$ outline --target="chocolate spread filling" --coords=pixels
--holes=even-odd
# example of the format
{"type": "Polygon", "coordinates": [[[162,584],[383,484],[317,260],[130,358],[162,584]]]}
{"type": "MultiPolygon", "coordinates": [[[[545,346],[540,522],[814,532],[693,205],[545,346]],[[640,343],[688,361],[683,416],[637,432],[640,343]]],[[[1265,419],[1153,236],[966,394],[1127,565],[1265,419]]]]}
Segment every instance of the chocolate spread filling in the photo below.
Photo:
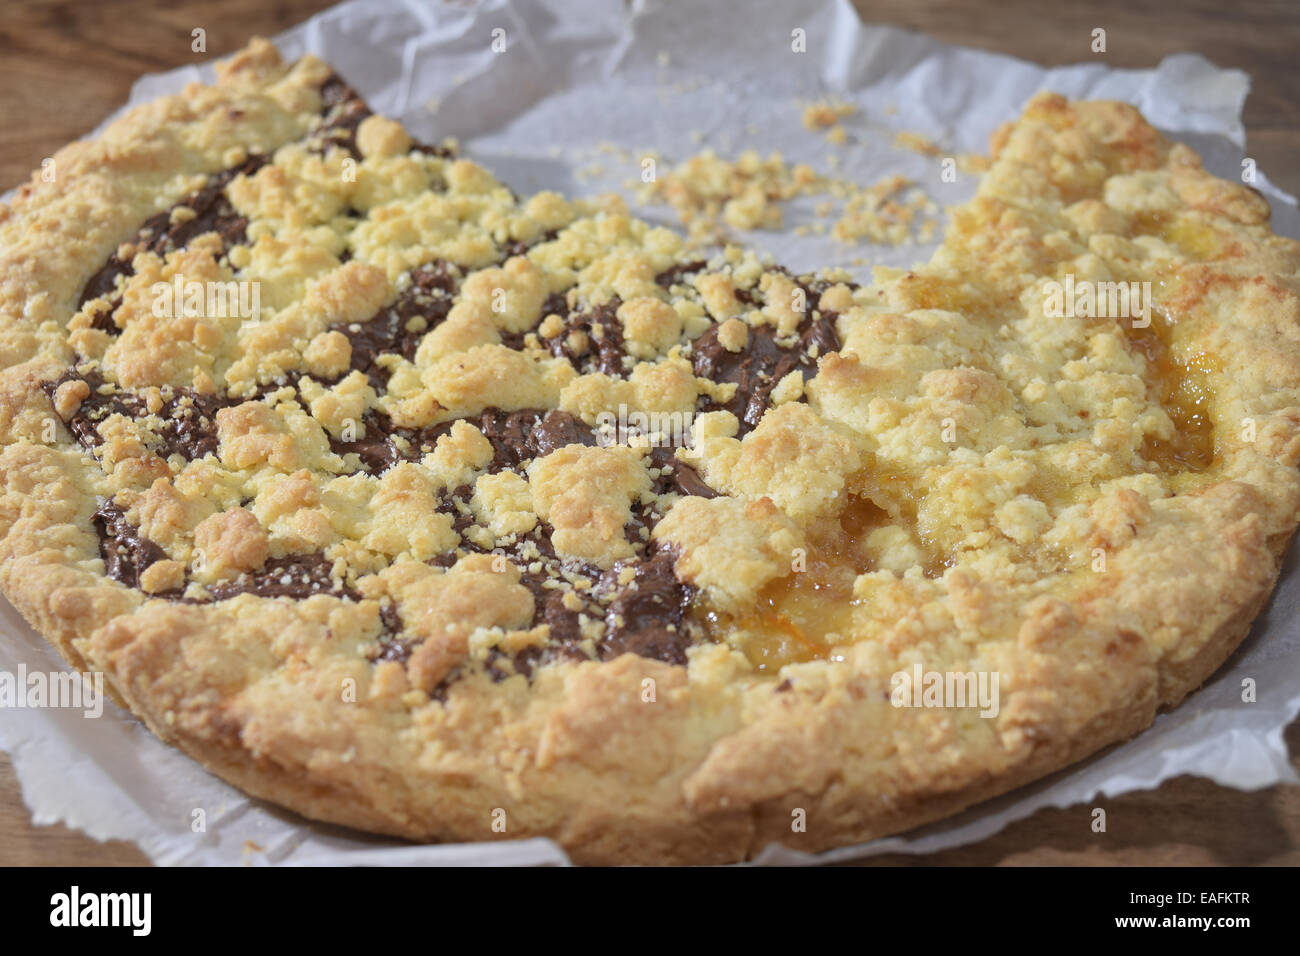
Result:
{"type": "MultiPolygon", "coordinates": [[[[543,523],[505,547],[534,598],[533,626],[549,626],[548,644],[512,655],[495,651],[486,667],[493,676],[528,675],[546,662],[590,656],[583,624],[603,623],[593,653],[604,661],[629,652],[681,666],[695,637],[686,615],[696,591],[673,574],[674,552],[654,541],[650,532],[661,517],[655,505],[636,502],[625,531],[635,556],[606,570],[558,556],[550,542],[551,529],[543,523]]],[[[751,328],[746,346],[734,354],[721,346],[715,325],[692,344],[694,374],[738,386],[734,398],[720,405],[704,399],[699,410],[728,409],[740,419],[742,435],[757,425],[780,378],[794,370],[815,376],[819,356],[839,348],[833,312],[805,318],[792,338],[780,341],[771,327],[751,328]]],[[[363,372],[377,391],[387,387],[389,372],[379,360],[390,353],[413,361],[422,337],[446,319],[466,270],[438,259],[415,269],[396,301],[365,322],[335,325],[351,342],[350,370],[363,372]]],[[[131,276],[133,255],[145,249],[162,254],[182,248],[202,232],[217,232],[225,250],[246,240],[247,221],[236,213],[223,191],[238,174],[251,175],[268,160],[260,155],[211,177],[203,188],[180,202],[195,215],[174,220],[170,210],[148,219],[120,258],[115,254],[87,284],[81,302],[114,293],[117,276],[131,276]]],[[[597,433],[580,419],[562,410],[490,408],[466,419],[483,433],[494,449],[488,472],[524,471],[530,462],[571,444],[597,445],[597,433]]],[[[568,360],[582,374],[628,375],[618,300],[570,309],[564,295],[552,295],[541,312],[563,318],[563,331],[540,342],[551,354],[568,360]]],[[[332,575],[333,562],[320,552],[271,559],[261,568],[208,587],[206,600],[221,601],[243,593],[298,600],[321,593],[358,601],[360,594],[332,575]]],[[[163,388],[155,428],[164,453],[192,460],[217,451],[216,411],[248,399],[199,394],[187,388],[163,388]]],[[[398,428],[378,409],[364,417],[364,436],[348,441],[330,439],[333,452],[355,456],[363,471],[377,476],[401,461],[418,460],[454,427],[452,421],[421,429],[398,428]]],[[[138,419],[150,416],[144,395],[110,385],[98,372],[72,370],[44,387],[50,397],[65,380],[84,379],[91,393],[66,423],[80,445],[93,452],[104,440],[99,427],[114,412],[138,419]]],[[[108,576],[137,589],[141,573],[167,554],[127,520],[123,511],[110,501],[93,516],[108,576]]],[[[357,128],[372,112],[344,80],[333,75],[322,87],[322,120],[305,139],[309,148],[321,153],[336,147],[357,155],[357,128]]],[[[653,448],[648,452],[655,494],[713,497],[717,494],[690,465],[676,459],[672,448],[653,448]]],[[[468,504],[474,489],[466,485],[445,496],[439,507],[462,535],[461,547],[430,562],[450,568],[462,553],[485,550],[464,536],[476,520],[468,504]]],[[[403,624],[394,605],[381,607],[381,636],[372,660],[406,661],[414,647],[402,638],[403,624]]],[[[656,283],[668,290],[708,268],[702,260],[676,265],[656,276],[656,283]]],[[[549,232],[532,243],[516,242],[500,250],[506,259],[556,237],[549,232]]],[[[526,333],[502,336],[508,347],[523,348],[526,333]]],[[[110,313],[96,319],[107,331],[117,332],[110,313]]],[[[752,291],[740,290],[737,296],[750,305],[760,304],[752,291]]],[[[441,697],[459,674],[453,672],[433,694],[441,697]]],[[[449,150],[415,145],[424,152],[446,156],[449,150]]],[[[804,286],[812,302],[825,287],[804,286]]],[[[178,590],[162,597],[187,601],[178,590]]]]}
{"type": "MultiPolygon", "coordinates": [[[[161,389],[162,405],[156,414],[161,423],[155,431],[162,444],[161,457],[177,454],[191,461],[216,451],[218,446],[215,415],[220,408],[243,401],[214,394],[202,394],[185,387],[166,386],[161,389]]],[[[58,387],[68,381],[84,381],[91,391],[65,424],[83,447],[90,450],[103,442],[99,427],[110,416],[116,413],[136,420],[151,416],[145,397],[107,382],[96,369],[81,373],[72,368],[60,378],[43,384],[44,391],[52,398],[58,387]]]]}
{"type": "Polygon", "coordinates": [[[160,546],[139,534],[138,528],[128,521],[122,509],[110,500],[100,506],[91,519],[100,537],[100,554],[105,564],[105,572],[108,577],[130,587],[140,588],[140,575],[151,565],[166,558],[166,554],[160,546]]]}
{"type": "Polygon", "coordinates": [[[120,331],[110,316],[121,302],[115,288],[118,276],[128,277],[134,275],[133,258],[141,252],[152,252],[160,256],[184,248],[196,237],[213,231],[221,237],[223,254],[232,247],[246,242],[247,218],[238,214],[225,195],[225,187],[239,175],[252,175],[269,161],[264,155],[253,155],[240,164],[214,174],[202,188],[182,199],[172,207],[147,219],[127,245],[126,255],[112,254],[105,265],[89,279],[79,299],[79,308],[94,298],[110,295],[110,311],[97,314],[94,326],[114,335],[120,331]],[[181,208],[194,212],[192,216],[179,217],[173,214],[181,208]]]}
{"type": "MultiPolygon", "coordinates": [[[[606,622],[597,652],[604,660],[628,651],[672,663],[682,663],[691,640],[683,616],[694,592],[672,575],[672,556],[664,549],[648,555],[649,530],[659,517],[640,508],[627,536],[642,557],[603,573],[593,566],[562,561],[551,546],[548,528],[539,527],[520,544],[533,560],[523,557],[523,581],[536,598],[533,625],[546,624],[552,629],[550,646],[516,655],[508,669],[498,662],[493,672],[500,678],[514,672],[530,674],[537,665],[563,657],[581,658],[581,616],[606,622]],[[561,579],[585,578],[591,585],[576,610],[563,589],[546,584],[561,579]],[[620,571],[629,566],[634,570],[631,580],[619,585],[620,571]]],[[[528,409],[510,412],[490,408],[472,421],[492,443],[494,455],[488,471],[521,470],[532,460],[570,444],[596,445],[596,432],[576,417],[559,410],[528,409]]],[[[209,600],[222,600],[241,594],[299,599],[321,592],[356,601],[358,594],[331,575],[332,562],[319,552],[272,559],[259,569],[208,587],[209,600]]],[[[164,403],[162,434],[167,449],[191,459],[216,450],[215,409],[235,401],[173,388],[164,403]]],[[[140,534],[111,500],[98,510],[94,519],[108,576],[138,589],[141,572],[166,556],[162,548],[140,534]]],[[[101,390],[105,380],[97,373],[70,373],[44,387],[51,395],[61,382],[80,377],[93,391],[67,424],[81,444],[91,450],[102,442],[97,425],[113,412],[135,417],[144,414],[144,399],[128,391],[101,390]]],[[[356,451],[370,471],[377,473],[399,460],[431,450],[438,436],[450,431],[450,422],[413,434],[403,454],[377,420],[372,420],[373,430],[357,443],[335,443],[335,451],[356,451]]],[[[690,466],[673,458],[672,449],[658,447],[650,452],[657,493],[712,496],[716,494],[690,466]]],[[[384,610],[384,641],[376,659],[405,660],[412,648],[397,639],[402,625],[394,608],[384,610]]],[[[456,490],[443,505],[461,533],[474,522],[466,503],[473,490],[467,486],[456,490]]],[[[438,563],[448,566],[456,559],[451,553],[438,563]]],[[[180,590],[162,596],[182,600],[180,590]]],[[[463,548],[481,550],[466,540],[463,548]]]]}
{"type": "MultiPolygon", "coordinates": [[[[562,410],[524,409],[510,412],[490,407],[475,417],[463,419],[478,428],[492,445],[494,456],[487,470],[492,474],[505,470],[522,471],[528,462],[571,444],[593,446],[598,443],[595,431],[579,418],[562,410]]],[[[402,460],[417,460],[435,449],[437,440],[451,431],[455,421],[419,429],[395,428],[382,412],[374,411],[363,417],[365,435],[352,441],[331,438],[331,449],[340,456],[355,452],[367,473],[378,475],[402,460]],[[405,448],[400,448],[396,438],[404,439],[405,448]]],[[[690,465],[676,459],[672,448],[656,447],[649,451],[652,467],[660,470],[655,491],[660,494],[672,491],[685,496],[715,497],[718,493],[710,488],[690,465]]]]}
{"type": "MultiPolygon", "coordinates": [[[[208,590],[212,600],[222,600],[244,593],[267,597],[285,597],[299,600],[322,592],[352,600],[360,599],[358,593],[331,576],[332,562],[319,552],[286,556],[266,561],[262,568],[210,586],[208,590]]],[[[140,534],[139,528],[130,522],[121,508],[110,499],[99,507],[92,519],[100,539],[100,552],[107,576],[130,587],[140,588],[140,577],[148,567],[168,556],[159,545],[140,534]]],[[[389,607],[384,610],[386,628],[401,629],[395,609],[389,607]]],[[[182,591],[178,590],[156,595],[181,600],[182,591]]]]}
{"type": "MultiPolygon", "coordinates": [[[[320,91],[322,99],[322,120],[307,136],[310,151],[324,155],[332,145],[345,150],[355,157],[360,156],[356,139],[358,128],[363,121],[374,113],[363,99],[345,80],[333,73],[321,86],[320,91]]],[[[454,155],[453,151],[444,147],[415,143],[411,149],[430,155],[448,158],[454,155]]]]}
{"type": "MultiPolygon", "coordinates": [[[[105,265],[88,280],[79,299],[79,308],[95,298],[110,296],[110,310],[97,314],[92,326],[114,335],[120,332],[111,316],[121,302],[116,289],[117,278],[134,275],[132,261],[139,252],[150,251],[161,256],[186,247],[194,238],[213,231],[222,238],[223,255],[232,247],[246,242],[247,218],[238,214],[225,195],[226,186],[239,175],[253,175],[271,160],[266,155],[252,154],[242,163],[212,174],[204,186],[169,208],[148,218],[127,244],[125,254],[113,253],[105,265]],[[175,217],[176,209],[191,210],[193,216],[175,217]]],[[[361,122],[373,113],[358,93],[337,75],[332,75],[321,85],[322,121],[305,137],[310,149],[324,154],[332,143],[357,156],[356,131],[361,122]]],[[[416,143],[412,150],[442,157],[450,157],[455,154],[447,148],[416,143]]]]}
{"type": "Polygon", "coordinates": [[[562,308],[543,309],[543,316],[553,313],[564,316],[564,329],[557,335],[547,340],[547,345],[553,356],[567,358],[580,374],[597,372],[616,377],[625,377],[628,373],[624,366],[623,328],[616,315],[621,301],[615,298],[605,303],[565,315],[566,310],[562,308]]]}
{"type": "Polygon", "coordinates": [[[301,599],[320,593],[330,594],[352,600],[359,599],[359,594],[331,576],[332,561],[319,552],[268,559],[262,568],[210,586],[208,590],[214,600],[223,600],[245,592],[264,597],[282,597],[301,599]]]}
{"type": "MultiPolygon", "coordinates": [[[[673,557],[666,549],[654,551],[649,532],[660,516],[640,507],[627,536],[640,557],[604,572],[592,565],[561,559],[552,547],[549,528],[540,526],[515,544],[516,563],[525,568],[520,580],[534,594],[534,626],[545,624],[550,627],[549,645],[512,655],[497,654],[488,670],[500,679],[512,673],[531,674],[534,668],[555,659],[582,657],[582,618],[605,621],[606,629],[595,650],[604,660],[628,651],[672,663],[685,663],[685,649],[692,641],[683,616],[695,592],[672,574],[673,557]],[[571,582],[585,578],[588,588],[555,587],[557,582],[571,582]],[[632,580],[619,584],[620,576],[626,566],[633,568],[632,580]]],[[[563,411],[531,409],[509,412],[491,408],[472,421],[491,442],[495,455],[487,471],[523,470],[529,461],[570,444],[596,445],[596,433],[579,419],[563,411]]],[[[650,453],[652,467],[656,469],[655,492],[717,496],[691,466],[675,459],[671,448],[654,448],[650,453]]],[[[457,508],[472,495],[472,488],[457,488],[444,508],[456,518],[456,530],[463,532],[473,521],[468,509],[457,508]]],[[[397,640],[382,646],[379,655],[384,660],[405,660],[412,648],[397,640]]],[[[440,425],[426,433],[421,443],[429,448],[431,432],[447,433],[451,425],[440,425]]],[[[461,548],[472,551],[481,550],[466,539],[461,548]]],[[[450,555],[441,564],[455,563],[450,555]]]]}
{"type": "Polygon", "coordinates": [[[632,565],[634,573],[631,582],[618,584],[622,565],[617,565],[601,577],[601,586],[614,594],[605,613],[606,629],[598,647],[599,656],[606,661],[627,652],[681,666],[686,663],[686,650],[693,642],[685,621],[685,614],[694,596],[694,589],[678,580],[673,571],[675,556],[671,550],[661,549],[645,560],[632,565]]]}
{"type": "Polygon", "coordinates": [[[365,413],[362,419],[364,434],[360,437],[347,441],[330,436],[330,446],[332,451],[339,455],[356,454],[361,462],[361,470],[373,475],[379,475],[404,458],[392,440],[393,431],[387,417],[382,412],[374,411],[365,413]]]}
{"type": "Polygon", "coordinates": [[[705,398],[699,411],[728,410],[737,417],[741,436],[755,428],[770,404],[772,391],[784,376],[795,370],[802,371],[805,382],[816,374],[818,357],[841,347],[835,328],[836,314],[825,310],[815,318],[808,314],[799,326],[793,342],[779,341],[775,328],[767,325],[749,328],[747,344],[737,352],[728,351],[718,339],[719,324],[712,326],[692,344],[692,362],[695,375],[716,381],[734,383],[738,386],[732,399],[724,403],[705,398]]]}
{"type": "Polygon", "coordinates": [[[698,273],[704,270],[707,264],[705,260],[697,260],[692,262],[677,264],[655,276],[655,283],[665,289],[670,289],[673,285],[686,283],[687,277],[698,273]]]}
{"type": "Polygon", "coordinates": [[[655,494],[676,493],[683,496],[696,496],[706,498],[718,497],[718,492],[709,486],[692,466],[677,459],[672,448],[664,447],[655,447],[650,450],[651,465],[661,471],[655,481],[655,494]]]}
{"type": "Polygon", "coordinates": [[[451,308],[462,277],[461,270],[453,264],[442,260],[436,260],[410,271],[410,283],[398,296],[393,304],[383,309],[368,321],[342,324],[333,328],[348,337],[351,344],[351,370],[364,372],[378,391],[386,386],[390,372],[376,361],[380,355],[396,354],[413,361],[422,337],[445,319],[451,308]]]}
{"type": "MultiPolygon", "coordinates": [[[[493,446],[494,456],[488,469],[492,474],[504,470],[520,470],[529,461],[569,444],[595,445],[595,433],[578,418],[559,410],[526,409],[512,412],[491,408],[472,418],[464,419],[478,428],[493,446]]],[[[367,473],[379,474],[401,460],[416,460],[435,449],[437,440],[450,432],[455,422],[448,422],[422,429],[395,429],[382,413],[372,412],[363,419],[366,429],[365,437],[349,442],[332,439],[331,446],[337,454],[357,453],[367,473]],[[405,449],[400,449],[394,438],[404,439],[405,449]]]]}
{"type": "Polygon", "coordinates": [[[354,156],[359,156],[356,140],[358,126],[373,113],[357,92],[339,76],[333,74],[321,85],[322,109],[322,120],[308,136],[309,150],[324,155],[332,145],[342,148],[354,156]]]}
{"type": "MultiPolygon", "coordinates": [[[[536,246],[555,240],[558,236],[559,230],[550,230],[531,241],[517,240],[504,248],[500,262],[504,262],[510,258],[526,255],[530,250],[536,246]]],[[[544,310],[543,315],[547,314],[544,310]]]]}

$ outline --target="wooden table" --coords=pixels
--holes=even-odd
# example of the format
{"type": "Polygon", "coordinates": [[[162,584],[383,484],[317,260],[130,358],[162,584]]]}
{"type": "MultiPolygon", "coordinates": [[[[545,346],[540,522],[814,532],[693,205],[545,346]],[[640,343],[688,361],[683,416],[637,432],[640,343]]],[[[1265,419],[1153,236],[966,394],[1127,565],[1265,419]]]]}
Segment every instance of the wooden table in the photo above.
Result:
{"type": "MultiPolygon", "coordinates": [[[[1245,110],[1249,154],[1272,180],[1292,193],[1300,193],[1300,72],[1293,63],[1300,44],[1300,5],[1292,2],[1187,0],[1166,4],[1127,0],[1046,6],[1029,0],[1001,0],[995,5],[929,0],[856,1],[866,19],[920,30],[945,41],[986,48],[1051,65],[1089,60],[1092,29],[1107,29],[1106,63],[1119,67],[1148,67],[1170,54],[1196,50],[1219,65],[1247,70],[1255,82],[1245,110]]],[[[7,0],[0,7],[0,168],[0,189],[15,186],[65,142],[87,133],[124,100],[138,75],[195,62],[189,34],[196,27],[206,28],[208,56],[231,53],[254,34],[271,35],[330,5],[316,0],[224,0],[219,5],[190,2],[7,0]]],[[[981,843],[922,858],[883,857],[871,863],[936,864],[1300,864],[1300,786],[1279,786],[1251,793],[1229,790],[1197,778],[1178,778],[1154,790],[1096,801],[1108,810],[1108,833],[1095,835],[1090,828],[1092,805],[1042,811],[981,843]]],[[[0,755],[0,864],[137,864],[147,862],[137,848],[125,843],[100,844],[62,826],[32,827],[7,757],[0,755]]],[[[1300,770],[1300,721],[1287,731],[1292,761],[1300,770]]]]}

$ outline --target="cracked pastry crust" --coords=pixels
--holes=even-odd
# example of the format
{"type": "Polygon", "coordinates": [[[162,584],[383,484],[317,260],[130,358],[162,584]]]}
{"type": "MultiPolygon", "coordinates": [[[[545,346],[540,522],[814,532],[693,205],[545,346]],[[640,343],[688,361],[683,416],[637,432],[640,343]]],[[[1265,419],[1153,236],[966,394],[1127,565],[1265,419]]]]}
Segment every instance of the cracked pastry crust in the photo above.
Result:
{"type": "Polygon", "coordinates": [[[1168,142],[1127,105],[1039,95],[994,141],[995,162],[929,265],[878,272],[868,288],[835,273],[800,277],[734,247],[699,260],[674,233],[635,220],[617,200],[570,201],[549,192],[524,199],[451,150],[417,144],[311,56],[289,67],[261,40],[223,65],[219,81],[131,111],[95,141],[69,145],[0,214],[0,586],[75,668],[95,668],[150,729],[241,788],[315,818],[424,841],[552,836],[579,862],[725,862],[751,857],[772,840],[810,852],[901,831],[1010,789],[1136,733],[1206,679],[1241,641],[1270,592],[1300,512],[1300,245],[1269,232],[1267,204],[1249,188],[1211,177],[1188,148],[1168,142]],[[891,675],[921,669],[999,675],[999,710],[892,707],[891,675]],[[1046,313],[1045,282],[1150,282],[1151,322],[1046,313]],[[652,429],[693,424],[690,448],[646,441],[610,425],[620,412],[652,429]],[[226,296],[189,305],[188,282],[226,296]]]}

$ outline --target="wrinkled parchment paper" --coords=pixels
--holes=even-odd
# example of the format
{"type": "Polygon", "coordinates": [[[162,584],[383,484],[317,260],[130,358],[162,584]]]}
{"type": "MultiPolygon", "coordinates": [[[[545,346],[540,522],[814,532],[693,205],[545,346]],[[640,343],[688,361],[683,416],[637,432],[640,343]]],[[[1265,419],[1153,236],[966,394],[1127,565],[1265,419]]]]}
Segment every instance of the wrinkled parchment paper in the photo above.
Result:
{"type": "MultiPolygon", "coordinates": [[[[728,158],[749,147],[866,185],[894,172],[916,181],[942,207],[969,199],[975,179],[941,182],[938,159],[893,147],[895,131],[918,131],[942,145],[945,155],[986,151],[988,134],[1042,88],[1076,97],[1126,99],[1171,135],[1195,147],[1219,176],[1240,176],[1244,135],[1240,116],[1250,79],[1193,55],[1171,56],[1153,70],[1115,70],[1089,51],[1089,37],[1063,37],[1087,64],[1049,70],[1004,56],[952,47],[898,29],[862,25],[846,0],[772,0],[698,5],[540,0],[430,4],[384,0],[336,6],[275,39],[287,59],[311,51],[329,60],[372,104],[429,142],[458,136],[464,150],[523,195],[545,188],[582,196],[616,189],[632,200],[641,152],[650,148],[674,163],[709,146],[728,158]],[[848,141],[837,147],[802,126],[802,103],[833,96],[856,104],[860,113],[844,121],[848,141]],[[794,30],[804,30],[806,53],[793,52],[794,30]]],[[[137,721],[108,703],[98,720],[74,710],[0,710],[0,748],[9,751],[36,823],[64,822],[100,839],[131,839],[155,862],[169,864],[535,864],[568,862],[550,840],[415,847],[310,822],[242,795],[148,733],[137,721]]],[[[911,834],[813,856],[773,846],[759,858],[762,863],[805,863],[848,859],[886,851],[921,853],[979,840],[1042,807],[1084,804],[1190,773],[1245,790],[1299,780],[1288,760],[1281,731],[1300,709],[1300,577],[1296,549],[1274,600],[1243,647],[1213,680],[1138,738],[1041,782],[911,834]],[[1242,679],[1257,681],[1257,703],[1241,702],[1242,679]]],[[[812,221],[810,199],[787,207],[785,231],[748,233],[741,238],[795,269],[840,265],[866,278],[865,264],[908,265],[928,258],[934,246],[846,246],[820,236],[795,237],[791,228],[812,221]]],[[[61,670],[63,662],[6,602],[0,602],[0,670],[61,670]]],[[[132,91],[131,106],[212,76],[206,65],[143,78],[132,91]]],[[[1277,232],[1300,237],[1295,200],[1271,188],[1261,170],[1257,184],[1272,201],[1277,232]]],[[[654,222],[676,224],[666,206],[638,210],[654,222]]],[[[205,27],[239,30],[235,22],[205,27]]]]}

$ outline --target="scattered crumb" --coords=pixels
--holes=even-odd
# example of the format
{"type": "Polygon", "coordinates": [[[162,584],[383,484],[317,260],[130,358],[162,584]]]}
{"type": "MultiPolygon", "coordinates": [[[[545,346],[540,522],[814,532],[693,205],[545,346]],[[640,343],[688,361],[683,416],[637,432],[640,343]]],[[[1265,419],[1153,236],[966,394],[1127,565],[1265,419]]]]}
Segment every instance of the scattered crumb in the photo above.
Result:
{"type": "Polygon", "coordinates": [[[656,180],[643,186],[639,198],[644,203],[665,202],[673,207],[693,240],[716,241],[721,235],[719,229],[721,221],[740,229],[779,229],[782,225],[782,212],[777,203],[806,192],[819,178],[808,166],[788,167],[778,152],[764,159],[755,151],[745,151],[733,162],[722,159],[711,150],[706,150],[676,167],[661,171],[656,180]]]}
{"type": "Polygon", "coordinates": [[[894,145],[900,148],[909,149],[927,156],[939,156],[944,152],[935,142],[918,133],[904,131],[896,134],[894,141],[894,145]]]}
{"type": "Polygon", "coordinates": [[[835,112],[828,107],[820,105],[811,105],[805,108],[803,115],[803,124],[807,129],[812,130],[829,127],[838,123],[838,117],[835,112]]]}
{"type": "Polygon", "coordinates": [[[813,206],[814,222],[794,228],[796,234],[830,235],[844,243],[870,242],[900,245],[933,240],[939,226],[938,208],[917,185],[901,176],[891,176],[865,188],[854,182],[821,175],[805,164],[788,165],[778,152],[764,158],[750,149],[731,162],[707,149],[676,166],[661,168],[655,181],[641,185],[637,199],[643,203],[666,203],[674,208],[693,245],[715,244],[726,239],[725,228],[777,230],[783,227],[782,203],[800,196],[825,196],[813,206]]]}
{"type": "Polygon", "coordinates": [[[847,134],[840,120],[858,114],[858,107],[851,103],[835,100],[823,100],[805,106],[803,113],[803,125],[810,130],[825,130],[828,141],[838,145],[847,141],[847,134]]]}
{"type": "MultiPolygon", "coordinates": [[[[944,150],[930,139],[918,133],[904,131],[897,133],[894,139],[895,146],[911,150],[927,156],[939,156],[944,154],[944,150]]],[[[961,171],[973,174],[986,173],[992,164],[991,158],[979,154],[969,153],[960,153],[955,156],[956,167],[961,171]]]]}
{"type": "Polygon", "coordinates": [[[912,239],[913,225],[920,215],[924,215],[930,202],[923,192],[902,176],[894,175],[881,180],[851,196],[846,203],[843,213],[833,226],[832,235],[839,241],[850,243],[865,239],[872,242],[896,245],[906,244],[912,239]]]}
{"type": "Polygon", "coordinates": [[[956,165],[959,170],[974,174],[978,174],[986,172],[992,167],[992,158],[980,154],[968,153],[961,153],[956,156],[956,165]]]}
{"type": "Polygon", "coordinates": [[[810,130],[824,129],[837,126],[841,120],[858,112],[857,106],[847,102],[826,100],[813,103],[806,106],[803,113],[803,122],[805,127],[810,130]]]}

